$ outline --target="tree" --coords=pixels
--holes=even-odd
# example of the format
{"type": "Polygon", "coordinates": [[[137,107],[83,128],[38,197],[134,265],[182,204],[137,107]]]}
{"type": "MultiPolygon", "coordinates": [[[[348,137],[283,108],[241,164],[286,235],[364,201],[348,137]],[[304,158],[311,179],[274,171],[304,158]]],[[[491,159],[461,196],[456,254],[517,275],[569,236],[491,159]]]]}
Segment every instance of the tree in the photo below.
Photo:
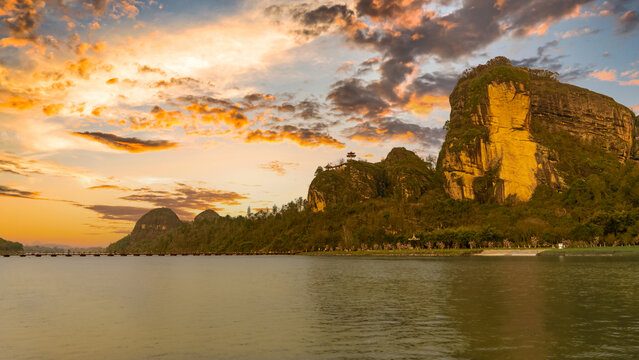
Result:
{"type": "Polygon", "coordinates": [[[247,217],[251,217],[251,209],[250,204],[247,209],[247,217]]]}
{"type": "Polygon", "coordinates": [[[277,214],[278,208],[276,204],[274,204],[272,208],[273,214],[277,214]]]}
{"type": "Polygon", "coordinates": [[[316,176],[323,172],[324,170],[322,166],[318,166],[318,168],[316,170],[314,175],[316,176]]]}

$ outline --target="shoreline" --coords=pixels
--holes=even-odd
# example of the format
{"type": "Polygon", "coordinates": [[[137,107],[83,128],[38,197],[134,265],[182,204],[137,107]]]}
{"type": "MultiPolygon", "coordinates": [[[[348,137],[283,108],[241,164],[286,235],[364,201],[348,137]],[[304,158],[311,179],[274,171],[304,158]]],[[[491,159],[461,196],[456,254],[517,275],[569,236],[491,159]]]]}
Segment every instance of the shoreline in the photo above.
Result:
{"type": "Polygon", "coordinates": [[[639,245],[631,246],[600,247],[586,248],[567,248],[563,249],[551,248],[523,248],[459,249],[428,249],[376,250],[337,251],[287,252],[252,252],[240,253],[226,252],[222,253],[184,252],[162,253],[22,253],[0,254],[0,258],[5,257],[115,257],[131,256],[135,257],[164,256],[172,257],[179,256],[256,256],[281,255],[324,256],[378,257],[446,257],[469,256],[496,257],[523,257],[542,256],[546,257],[605,256],[639,256],[639,245]]]}

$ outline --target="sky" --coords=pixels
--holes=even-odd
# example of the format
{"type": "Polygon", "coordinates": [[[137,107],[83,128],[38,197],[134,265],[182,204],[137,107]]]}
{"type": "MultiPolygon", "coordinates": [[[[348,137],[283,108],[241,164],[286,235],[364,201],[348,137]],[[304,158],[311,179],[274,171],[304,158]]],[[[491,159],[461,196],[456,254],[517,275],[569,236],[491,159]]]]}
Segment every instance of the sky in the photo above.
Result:
{"type": "Polygon", "coordinates": [[[380,161],[393,147],[404,146],[422,157],[437,156],[445,135],[443,126],[449,115],[448,97],[462,71],[497,56],[507,56],[516,65],[556,71],[562,81],[603,93],[639,113],[639,0],[363,0],[342,2],[147,0],[0,0],[0,238],[29,244],[65,244],[75,246],[105,246],[130,232],[136,219],[154,207],[170,207],[186,222],[207,208],[232,217],[245,214],[247,208],[269,208],[305,196],[316,167],[340,161],[350,150],[366,161],[380,161]]]}

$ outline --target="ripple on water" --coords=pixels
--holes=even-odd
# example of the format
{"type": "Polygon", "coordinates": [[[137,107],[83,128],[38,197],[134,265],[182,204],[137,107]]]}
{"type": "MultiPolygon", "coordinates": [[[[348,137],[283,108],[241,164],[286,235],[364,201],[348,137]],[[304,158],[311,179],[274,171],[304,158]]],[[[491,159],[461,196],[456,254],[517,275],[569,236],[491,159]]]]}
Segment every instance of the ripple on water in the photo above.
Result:
{"type": "Polygon", "coordinates": [[[0,339],[1,359],[133,359],[148,358],[171,359],[424,359],[634,359],[639,352],[639,319],[635,308],[639,292],[639,262],[617,258],[452,258],[396,259],[321,257],[269,257],[129,257],[0,259],[0,339]]]}

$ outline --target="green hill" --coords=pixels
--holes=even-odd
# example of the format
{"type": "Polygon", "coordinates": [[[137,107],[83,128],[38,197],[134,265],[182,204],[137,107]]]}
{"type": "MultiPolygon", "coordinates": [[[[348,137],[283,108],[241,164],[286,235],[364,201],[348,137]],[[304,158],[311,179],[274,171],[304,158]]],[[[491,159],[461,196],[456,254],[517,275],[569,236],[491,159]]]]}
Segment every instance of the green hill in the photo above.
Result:
{"type": "Polygon", "coordinates": [[[24,248],[22,243],[16,242],[8,241],[1,238],[0,239],[0,254],[7,254],[24,253],[24,248]]]}

